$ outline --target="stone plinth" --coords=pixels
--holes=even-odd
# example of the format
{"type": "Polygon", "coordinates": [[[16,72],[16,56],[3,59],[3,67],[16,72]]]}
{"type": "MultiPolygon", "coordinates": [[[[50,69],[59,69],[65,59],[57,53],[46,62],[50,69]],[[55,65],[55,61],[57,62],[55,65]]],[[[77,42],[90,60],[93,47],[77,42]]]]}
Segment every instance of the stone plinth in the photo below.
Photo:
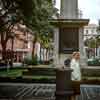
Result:
{"type": "Polygon", "coordinates": [[[87,25],[89,21],[88,19],[54,19],[56,20],[52,20],[51,23],[53,25],[56,27],[54,30],[56,29],[56,31],[54,31],[55,40],[54,41],[54,51],[55,57],[54,55],[55,66],[56,64],[59,65],[57,64],[63,65],[64,59],[68,58],[67,57],[67,55],[72,54],[72,52],[76,51],[80,51],[81,57],[81,65],[84,66],[85,66],[86,62],[85,61],[84,46],[83,37],[83,26],[87,25]]]}

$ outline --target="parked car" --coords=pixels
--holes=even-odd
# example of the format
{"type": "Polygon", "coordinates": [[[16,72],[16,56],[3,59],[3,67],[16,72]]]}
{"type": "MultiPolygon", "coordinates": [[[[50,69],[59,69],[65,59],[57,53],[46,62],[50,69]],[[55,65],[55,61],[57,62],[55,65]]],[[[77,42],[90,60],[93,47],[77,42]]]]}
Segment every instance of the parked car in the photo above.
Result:
{"type": "Polygon", "coordinates": [[[88,64],[88,66],[100,66],[100,58],[92,58],[87,60],[89,61],[87,62],[88,64]]]}

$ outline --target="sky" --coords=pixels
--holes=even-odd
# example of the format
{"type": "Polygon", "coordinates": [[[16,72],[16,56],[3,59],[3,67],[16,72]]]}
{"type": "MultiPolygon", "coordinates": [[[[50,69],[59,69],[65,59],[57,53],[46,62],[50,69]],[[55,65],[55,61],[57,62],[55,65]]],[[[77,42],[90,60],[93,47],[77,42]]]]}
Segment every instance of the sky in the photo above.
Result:
{"type": "MultiPolygon", "coordinates": [[[[98,23],[98,19],[100,19],[100,0],[78,0],[78,7],[81,11],[82,9],[83,17],[84,18],[89,18],[90,19],[90,23],[94,23],[97,24],[98,23]]],[[[60,0],[56,0],[56,7],[59,8],[60,8],[60,0]]]]}

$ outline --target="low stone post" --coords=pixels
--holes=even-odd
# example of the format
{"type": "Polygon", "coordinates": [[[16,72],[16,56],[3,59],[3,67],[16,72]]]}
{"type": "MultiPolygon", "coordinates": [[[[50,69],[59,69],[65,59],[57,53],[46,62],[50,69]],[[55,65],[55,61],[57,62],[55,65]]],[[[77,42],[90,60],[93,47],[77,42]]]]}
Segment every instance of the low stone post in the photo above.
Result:
{"type": "Polygon", "coordinates": [[[73,95],[72,83],[71,79],[71,75],[72,69],[68,68],[58,68],[60,69],[56,69],[56,90],[55,97],[56,95],[56,100],[71,100],[71,96],[73,95]]]}

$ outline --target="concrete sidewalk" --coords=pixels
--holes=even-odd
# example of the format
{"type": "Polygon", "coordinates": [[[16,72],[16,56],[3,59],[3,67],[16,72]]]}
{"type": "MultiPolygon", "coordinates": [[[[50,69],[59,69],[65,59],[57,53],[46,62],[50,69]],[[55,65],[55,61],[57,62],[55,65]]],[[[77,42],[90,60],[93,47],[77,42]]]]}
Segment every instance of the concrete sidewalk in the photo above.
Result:
{"type": "MultiPolygon", "coordinates": [[[[53,84],[33,84],[31,83],[32,84],[27,83],[29,84],[23,83],[25,84],[21,83],[0,83],[0,100],[54,100],[55,98],[55,86],[57,85],[53,84]]],[[[81,85],[80,89],[81,93],[80,96],[77,97],[76,100],[100,100],[100,85],[81,85]]]]}

